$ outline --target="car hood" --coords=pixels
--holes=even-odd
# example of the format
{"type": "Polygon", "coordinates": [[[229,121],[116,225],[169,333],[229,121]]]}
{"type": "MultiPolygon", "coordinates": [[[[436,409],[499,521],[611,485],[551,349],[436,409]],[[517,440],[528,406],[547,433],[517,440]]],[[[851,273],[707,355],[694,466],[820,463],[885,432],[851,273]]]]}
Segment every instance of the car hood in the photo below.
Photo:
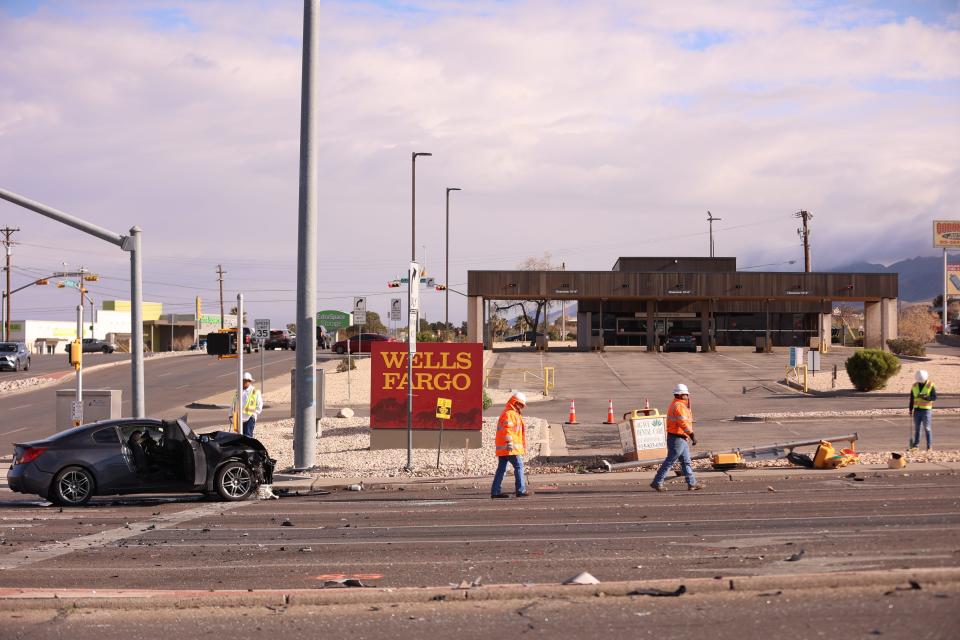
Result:
{"type": "Polygon", "coordinates": [[[254,438],[248,437],[241,434],[229,431],[217,431],[206,435],[219,445],[226,445],[230,444],[237,445],[245,445],[255,450],[266,453],[266,449],[260,441],[254,438]]]}

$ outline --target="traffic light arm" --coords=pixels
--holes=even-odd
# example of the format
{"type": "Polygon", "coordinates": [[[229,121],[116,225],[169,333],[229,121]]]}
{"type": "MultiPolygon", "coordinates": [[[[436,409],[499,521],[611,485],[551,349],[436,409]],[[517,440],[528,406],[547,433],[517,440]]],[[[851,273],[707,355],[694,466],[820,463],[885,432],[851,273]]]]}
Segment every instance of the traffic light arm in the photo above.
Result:
{"type": "Polygon", "coordinates": [[[52,275],[47,277],[38,279],[16,289],[11,290],[9,293],[11,295],[18,292],[35,285],[43,285],[47,284],[47,281],[56,276],[52,275]]]}

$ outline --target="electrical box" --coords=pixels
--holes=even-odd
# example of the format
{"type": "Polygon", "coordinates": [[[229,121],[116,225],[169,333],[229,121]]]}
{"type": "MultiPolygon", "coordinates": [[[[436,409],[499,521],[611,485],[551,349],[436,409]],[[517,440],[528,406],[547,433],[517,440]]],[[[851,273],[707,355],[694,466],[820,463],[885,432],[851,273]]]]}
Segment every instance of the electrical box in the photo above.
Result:
{"type": "Polygon", "coordinates": [[[206,350],[209,355],[227,355],[236,353],[236,331],[228,332],[212,332],[207,334],[206,350]]]}
{"type": "MultiPolygon", "coordinates": [[[[82,395],[82,424],[87,424],[103,420],[121,419],[122,415],[122,390],[110,389],[84,389],[82,395]]],[[[56,391],[56,429],[61,430],[73,428],[73,405],[76,394],[74,389],[62,389],[56,391]]]]}

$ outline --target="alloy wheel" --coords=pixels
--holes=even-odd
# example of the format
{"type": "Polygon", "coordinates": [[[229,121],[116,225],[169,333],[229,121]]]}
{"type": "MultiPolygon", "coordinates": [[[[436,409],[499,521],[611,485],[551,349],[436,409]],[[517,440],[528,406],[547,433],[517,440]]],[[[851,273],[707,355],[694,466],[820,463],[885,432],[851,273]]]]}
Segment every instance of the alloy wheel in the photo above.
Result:
{"type": "Polygon", "coordinates": [[[236,465],[227,470],[223,475],[221,482],[223,490],[228,495],[233,498],[239,498],[245,496],[250,492],[253,480],[250,472],[244,465],[236,465]]]}

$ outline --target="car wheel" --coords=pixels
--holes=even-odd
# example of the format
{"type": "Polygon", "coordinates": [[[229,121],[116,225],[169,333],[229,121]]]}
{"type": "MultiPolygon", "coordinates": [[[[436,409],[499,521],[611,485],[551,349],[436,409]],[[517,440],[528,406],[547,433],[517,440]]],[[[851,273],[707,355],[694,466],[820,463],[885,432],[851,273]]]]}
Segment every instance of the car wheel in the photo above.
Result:
{"type": "Polygon", "coordinates": [[[340,346],[338,346],[335,350],[337,354],[341,354],[341,355],[345,353],[345,351],[344,347],[340,346]]]}
{"type": "Polygon", "coordinates": [[[81,506],[87,503],[94,494],[94,480],[90,472],[81,467],[71,466],[60,471],[54,478],[49,497],[52,502],[61,506],[81,506]]]}
{"type": "Polygon", "coordinates": [[[101,352],[105,354],[111,353],[110,352],[110,350],[108,346],[104,346],[101,348],[101,352]]]}
{"type": "Polygon", "coordinates": [[[238,501],[247,498],[255,488],[255,480],[252,472],[246,464],[238,461],[232,461],[224,465],[216,474],[215,485],[216,490],[221,499],[225,501],[238,501]]]}
{"type": "Polygon", "coordinates": [[[28,358],[24,367],[24,371],[29,371],[31,363],[31,360],[28,358]]]}
{"type": "Polygon", "coordinates": [[[16,360],[14,364],[14,370],[15,372],[19,372],[21,368],[19,360],[16,360]]]}

